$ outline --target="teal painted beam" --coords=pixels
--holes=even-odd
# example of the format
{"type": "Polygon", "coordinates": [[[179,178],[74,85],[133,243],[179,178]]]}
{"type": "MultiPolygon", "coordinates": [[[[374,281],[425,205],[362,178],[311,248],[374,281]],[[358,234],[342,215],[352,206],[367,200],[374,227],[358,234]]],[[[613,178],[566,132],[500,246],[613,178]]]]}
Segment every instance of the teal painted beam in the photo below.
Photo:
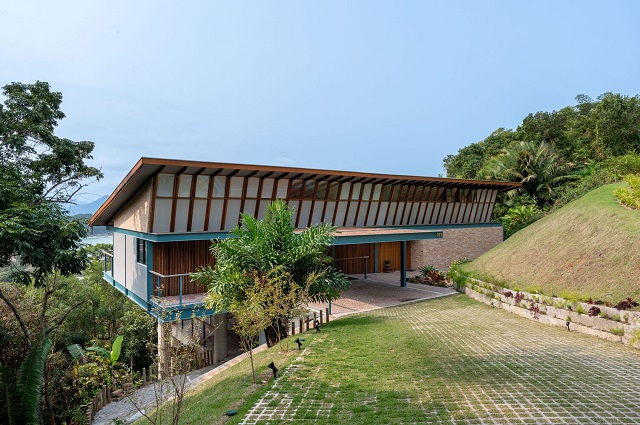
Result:
{"type": "MultiPolygon", "coordinates": [[[[145,241],[146,247],[147,261],[147,270],[153,270],[153,242],[149,241],[145,241]]],[[[149,273],[147,273],[147,296],[146,298],[147,304],[149,307],[149,303],[152,292],[153,284],[153,276],[149,273]]],[[[147,311],[150,311],[148,307],[147,306],[147,311]]]]}
{"type": "Polygon", "coordinates": [[[407,285],[407,278],[406,274],[407,270],[406,253],[406,241],[402,241],[401,244],[401,277],[400,276],[401,282],[401,287],[406,287],[407,285]]]}
{"type": "Polygon", "coordinates": [[[374,243],[374,273],[378,273],[379,272],[378,255],[378,244],[376,243],[374,243]]]}
{"type": "Polygon", "coordinates": [[[159,308],[157,304],[152,302],[148,302],[131,291],[115,280],[111,275],[104,273],[103,278],[106,282],[110,284],[154,317],[163,322],[170,322],[178,320],[186,320],[195,317],[204,317],[216,314],[216,310],[204,308],[204,303],[190,304],[163,309],[159,308]]]}
{"type": "Polygon", "coordinates": [[[418,240],[437,239],[443,237],[442,232],[438,231],[431,231],[427,232],[424,231],[420,232],[410,233],[388,234],[369,235],[347,236],[336,236],[331,245],[344,245],[357,244],[372,243],[413,241],[418,240]]]}
{"type": "Polygon", "coordinates": [[[107,226],[107,230],[131,236],[148,241],[155,242],[165,242],[186,241],[201,240],[224,239],[229,237],[229,232],[217,232],[195,233],[178,233],[154,234],[129,230],[111,226],[107,226]]]}
{"type": "Polygon", "coordinates": [[[103,273],[103,279],[141,307],[148,311],[149,305],[146,300],[145,300],[126,288],[126,287],[118,282],[110,275],[106,273],[103,273]]]}

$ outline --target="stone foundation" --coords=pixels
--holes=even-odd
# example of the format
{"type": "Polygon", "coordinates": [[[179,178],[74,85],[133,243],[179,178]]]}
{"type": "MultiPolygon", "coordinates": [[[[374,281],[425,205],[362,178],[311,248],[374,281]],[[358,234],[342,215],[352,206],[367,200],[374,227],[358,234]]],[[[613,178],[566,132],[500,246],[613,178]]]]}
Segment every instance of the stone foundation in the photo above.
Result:
{"type": "Polygon", "coordinates": [[[503,229],[500,224],[490,226],[449,228],[443,229],[443,238],[417,241],[411,241],[411,266],[415,269],[428,265],[432,265],[439,269],[447,270],[452,262],[463,258],[474,259],[478,257],[503,241],[503,229]]]}

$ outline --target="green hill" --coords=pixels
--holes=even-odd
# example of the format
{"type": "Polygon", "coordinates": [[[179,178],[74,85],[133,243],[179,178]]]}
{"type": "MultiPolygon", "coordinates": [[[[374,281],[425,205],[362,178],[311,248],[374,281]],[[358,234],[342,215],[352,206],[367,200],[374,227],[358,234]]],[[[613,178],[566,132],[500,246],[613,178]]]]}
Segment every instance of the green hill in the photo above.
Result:
{"type": "Polygon", "coordinates": [[[613,195],[613,190],[627,183],[618,183],[601,187],[520,231],[474,261],[463,266],[464,270],[506,285],[524,290],[541,289],[547,294],[558,295],[576,292],[583,297],[615,302],[627,297],[640,298],[640,211],[627,209],[619,205],[613,195]]]}

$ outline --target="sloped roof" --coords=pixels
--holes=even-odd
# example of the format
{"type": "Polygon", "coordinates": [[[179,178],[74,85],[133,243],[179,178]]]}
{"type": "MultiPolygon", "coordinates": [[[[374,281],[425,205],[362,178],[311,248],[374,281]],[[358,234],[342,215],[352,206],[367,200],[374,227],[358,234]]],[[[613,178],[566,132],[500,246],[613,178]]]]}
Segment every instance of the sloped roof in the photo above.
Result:
{"type": "Polygon", "coordinates": [[[89,221],[89,226],[102,226],[111,224],[115,215],[143,186],[149,179],[160,173],[177,174],[195,174],[207,176],[212,175],[265,178],[263,177],[341,182],[384,184],[409,184],[450,188],[493,189],[501,192],[520,187],[520,183],[496,181],[456,179],[449,178],[383,174],[359,172],[312,169],[304,168],[193,161],[170,159],[148,158],[143,157],[134,166],[122,181],[89,221]]]}

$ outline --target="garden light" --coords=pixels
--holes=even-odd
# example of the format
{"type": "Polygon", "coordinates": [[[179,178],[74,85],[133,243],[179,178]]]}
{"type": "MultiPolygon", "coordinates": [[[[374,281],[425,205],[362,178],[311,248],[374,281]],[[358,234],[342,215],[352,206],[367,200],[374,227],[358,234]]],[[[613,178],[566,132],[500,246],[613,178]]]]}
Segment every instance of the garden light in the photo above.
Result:
{"type": "Polygon", "coordinates": [[[316,330],[316,332],[320,332],[320,325],[321,327],[319,320],[315,320],[314,325],[314,326],[316,330]]]}
{"type": "Polygon", "coordinates": [[[296,338],[296,340],[294,342],[298,345],[298,349],[301,350],[302,342],[306,340],[304,339],[296,338]]]}
{"type": "Polygon", "coordinates": [[[279,369],[275,366],[274,362],[272,361],[268,366],[272,371],[274,376],[274,380],[277,379],[277,373],[279,369]]]}

